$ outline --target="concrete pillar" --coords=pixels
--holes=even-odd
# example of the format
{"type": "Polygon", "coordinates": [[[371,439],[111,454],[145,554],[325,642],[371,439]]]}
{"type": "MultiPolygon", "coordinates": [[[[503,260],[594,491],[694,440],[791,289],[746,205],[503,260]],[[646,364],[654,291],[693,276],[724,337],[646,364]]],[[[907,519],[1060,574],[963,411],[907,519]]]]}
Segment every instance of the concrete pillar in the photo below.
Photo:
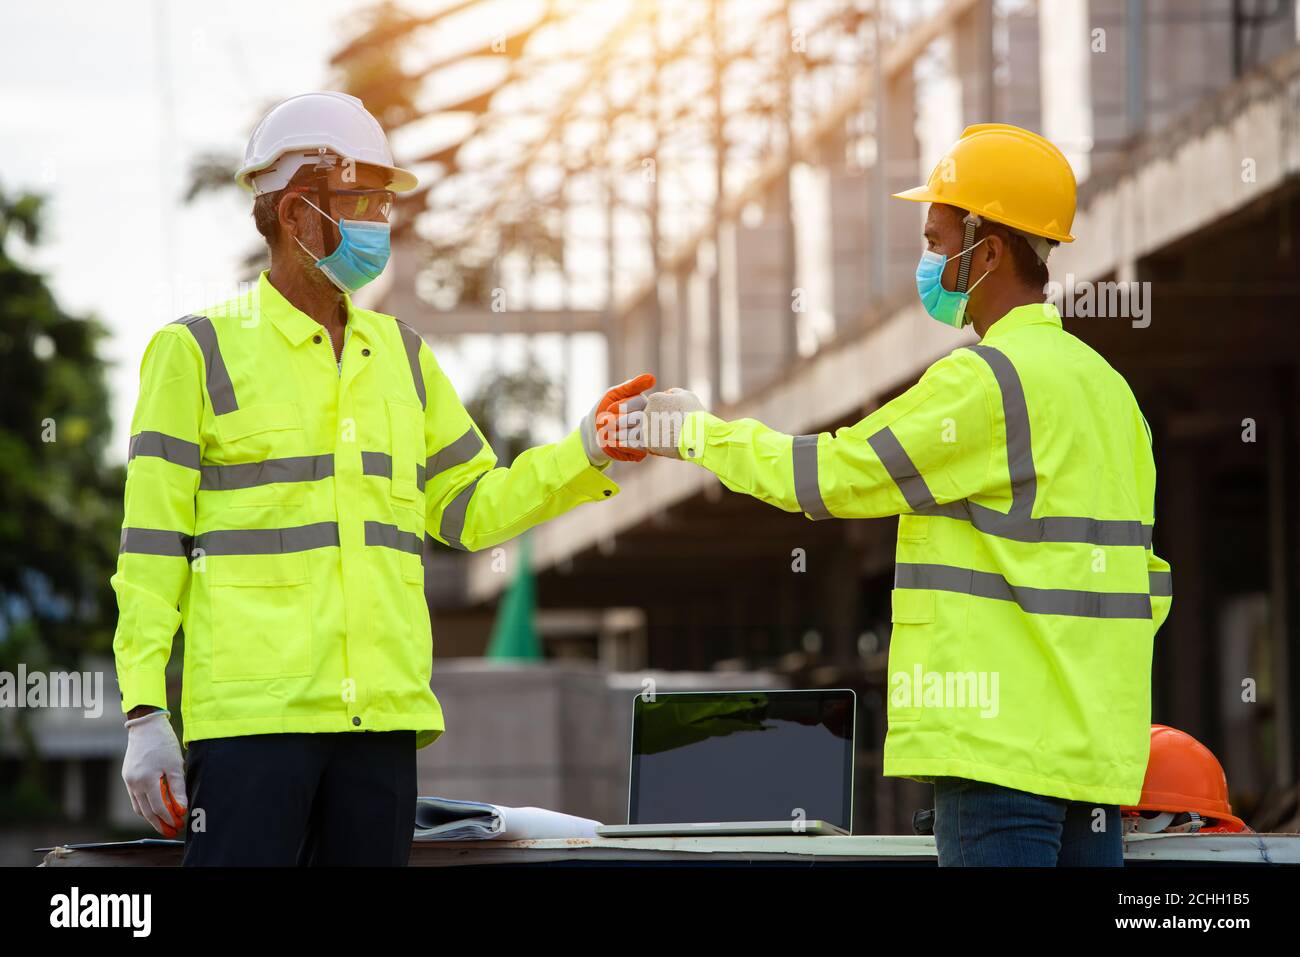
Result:
{"type": "Polygon", "coordinates": [[[692,361],[692,329],[691,272],[684,268],[673,274],[674,306],[673,321],[674,351],[674,383],[689,389],[693,372],[692,361]]]}
{"type": "Polygon", "coordinates": [[[657,324],[658,306],[657,298],[652,290],[621,317],[621,332],[619,344],[622,353],[616,365],[618,369],[615,378],[621,380],[644,371],[658,370],[657,351],[654,331],[657,324]]]}
{"type": "Polygon", "coordinates": [[[979,0],[954,22],[953,41],[957,78],[961,88],[963,125],[997,121],[993,76],[994,63],[993,44],[993,0],[979,0]]]}
{"type": "Polygon", "coordinates": [[[658,275],[657,282],[660,314],[659,339],[655,365],[650,369],[665,383],[680,384],[682,380],[680,365],[680,344],[683,325],[681,290],[676,273],[668,272],[658,275]]]}
{"type": "Polygon", "coordinates": [[[842,134],[829,138],[823,146],[822,161],[827,172],[830,246],[831,308],[837,332],[857,325],[869,308],[869,238],[871,234],[869,215],[870,178],[865,170],[849,163],[846,150],[846,137],[842,134]]]}
{"type": "Polygon", "coordinates": [[[915,131],[916,102],[914,77],[910,68],[891,78],[885,87],[883,143],[884,147],[883,168],[885,172],[884,210],[872,210],[871,215],[882,214],[885,221],[884,288],[878,292],[886,300],[903,293],[914,283],[916,262],[923,247],[922,231],[925,205],[894,199],[892,194],[924,182],[930,171],[920,167],[920,147],[915,131]]]}
{"type": "MultiPolygon", "coordinates": [[[[1141,62],[1144,76],[1128,77],[1146,93],[1141,109],[1146,129],[1155,132],[1165,129],[1184,115],[1209,93],[1229,85],[1233,79],[1232,0],[1144,0],[1130,9],[1145,8],[1145,40],[1138,58],[1135,44],[1127,46],[1131,62],[1141,62]]],[[[1244,4],[1247,13],[1259,4],[1244,4]]]]}
{"type": "Polygon", "coordinates": [[[749,226],[742,220],[735,228],[736,295],[738,307],[737,360],[740,396],[748,395],[763,384],[769,382],[784,365],[786,324],[792,323],[791,293],[786,274],[785,241],[786,219],[778,207],[784,192],[778,190],[768,196],[761,222],[749,226]]]}
{"type": "Polygon", "coordinates": [[[1038,11],[1036,5],[1028,5],[1017,12],[1008,14],[1004,19],[1007,36],[1006,67],[1006,82],[995,89],[995,109],[1001,121],[1039,132],[1043,129],[1040,76],[1038,11]]]}

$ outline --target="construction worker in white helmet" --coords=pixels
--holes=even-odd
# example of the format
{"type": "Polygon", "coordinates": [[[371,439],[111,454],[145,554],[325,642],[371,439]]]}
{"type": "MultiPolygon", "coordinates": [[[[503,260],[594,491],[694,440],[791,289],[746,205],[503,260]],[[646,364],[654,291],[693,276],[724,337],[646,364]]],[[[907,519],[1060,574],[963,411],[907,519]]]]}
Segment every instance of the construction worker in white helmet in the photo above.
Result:
{"type": "Polygon", "coordinates": [[[357,98],[326,91],[292,97],[273,107],[252,133],[237,181],[253,195],[253,221],[270,248],[271,265],[249,293],[165,326],[151,340],[141,365],[141,391],[132,423],[121,547],[114,583],[120,614],[113,647],[129,739],[122,772],[134,809],[167,837],[185,833],[185,865],[406,864],[414,832],[417,750],[444,731],[442,710],[430,687],[432,644],[422,558],[428,538],[466,551],[492,546],[582,503],[607,500],[619,489],[603,472],[612,458],[635,460],[646,454],[603,442],[596,424],[625,398],[633,408],[655,379],[645,374],[608,391],[565,440],[529,450],[502,468],[419,333],[400,319],[357,307],[350,296],[382,273],[389,256],[389,216],[396,194],[416,187],[416,176],[395,164],[383,130],[357,98]],[[169,720],[164,672],[179,626],[185,637],[182,705],[186,760],[169,720]]]}
{"type": "Polygon", "coordinates": [[[984,124],[968,128],[937,165],[927,184],[896,195],[929,205],[915,285],[929,317],[957,329],[970,324],[981,342],[956,349],[929,367],[916,384],[851,427],[815,435],[785,435],[749,418],[729,422],[707,412],[694,394],[678,389],[652,395],[645,410],[621,418],[622,440],[658,455],[685,459],[713,472],[730,488],[815,520],[899,516],[883,773],[934,783],[939,865],[1123,865],[1120,807],[1138,802],[1148,759],[1152,641],[1173,600],[1169,565],[1152,551],[1155,475],[1151,433],[1126,382],[1098,353],[1063,329],[1058,310],[1044,299],[1051,248],[1072,240],[1076,182],[1064,155],[1043,137],[1011,125],[984,124]],[[967,676],[998,692],[992,708],[972,691],[967,676]]]}

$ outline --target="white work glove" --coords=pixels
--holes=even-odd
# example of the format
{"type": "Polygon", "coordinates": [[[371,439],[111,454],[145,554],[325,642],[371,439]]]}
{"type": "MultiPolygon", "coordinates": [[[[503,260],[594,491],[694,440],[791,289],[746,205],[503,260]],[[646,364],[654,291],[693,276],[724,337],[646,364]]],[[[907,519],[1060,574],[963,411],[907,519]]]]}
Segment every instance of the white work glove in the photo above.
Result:
{"type": "Polygon", "coordinates": [[[160,710],[123,722],[129,731],[127,749],[122,770],[122,776],[129,793],[133,809],[165,837],[176,837],[184,827],[188,801],[186,793],[181,749],[166,712],[160,710]],[[164,780],[167,785],[167,794],[163,789],[164,780]]]}
{"type": "Polygon", "coordinates": [[[685,418],[692,412],[704,410],[704,405],[695,393],[679,388],[673,388],[663,392],[654,393],[649,396],[644,411],[628,417],[630,425],[636,426],[636,419],[640,417],[639,437],[645,449],[654,455],[666,457],[681,458],[678,447],[685,418]]]}
{"type": "Polygon", "coordinates": [[[644,391],[655,386],[655,376],[646,372],[610,389],[601,397],[584,418],[580,426],[584,449],[592,466],[603,467],[613,458],[625,461],[639,461],[645,458],[646,453],[642,448],[630,446],[626,430],[621,427],[627,414],[644,408],[646,401],[644,391]]]}

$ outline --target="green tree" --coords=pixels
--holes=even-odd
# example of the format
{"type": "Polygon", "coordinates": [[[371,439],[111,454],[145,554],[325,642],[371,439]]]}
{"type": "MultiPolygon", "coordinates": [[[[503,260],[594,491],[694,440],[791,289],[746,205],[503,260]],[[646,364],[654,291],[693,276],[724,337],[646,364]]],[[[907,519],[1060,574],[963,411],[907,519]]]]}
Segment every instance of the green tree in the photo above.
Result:
{"type": "MultiPolygon", "coordinates": [[[[77,668],[85,652],[110,652],[116,604],[109,582],[115,566],[122,511],[124,469],[104,462],[111,426],[104,362],[96,350],[106,331],[95,320],[68,314],[57,304],[44,276],[19,262],[12,253],[17,240],[32,248],[41,240],[43,197],[25,192],[10,196],[0,187],[0,377],[4,398],[0,405],[0,670],[15,674],[20,663],[30,672],[77,668]]],[[[26,720],[27,709],[14,710],[16,731],[23,744],[23,771],[9,791],[0,794],[0,818],[39,810],[42,795],[41,766],[26,720]]]]}
{"type": "Polygon", "coordinates": [[[522,452],[537,444],[534,428],[538,422],[563,421],[562,395],[558,384],[530,353],[523,367],[517,370],[493,370],[482,379],[474,393],[463,401],[466,408],[503,464],[509,464],[522,452]]]}

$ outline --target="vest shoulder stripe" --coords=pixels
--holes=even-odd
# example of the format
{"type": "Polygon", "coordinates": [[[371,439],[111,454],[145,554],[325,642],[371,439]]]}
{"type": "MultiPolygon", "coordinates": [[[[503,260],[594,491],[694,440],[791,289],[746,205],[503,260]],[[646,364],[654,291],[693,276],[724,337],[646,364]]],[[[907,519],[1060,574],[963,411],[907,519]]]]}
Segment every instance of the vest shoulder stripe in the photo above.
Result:
{"type": "Polygon", "coordinates": [[[422,337],[411,326],[400,320],[395,320],[400,331],[410,367],[415,391],[422,409],[426,408],[427,398],[419,361],[419,354],[422,343],[422,337]]]}
{"type": "Polygon", "coordinates": [[[966,347],[980,357],[989,365],[999,386],[1002,399],[1005,425],[1008,466],[1013,499],[1009,514],[1026,517],[1031,514],[1036,496],[1036,475],[1033,462],[1030,424],[1023,386],[1012,362],[998,349],[983,344],[966,347]]]}
{"type": "Polygon", "coordinates": [[[192,315],[177,319],[175,323],[185,325],[200,347],[206,371],[207,390],[214,414],[221,415],[238,409],[233,385],[222,357],[215,330],[208,316],[192,315]]]}

